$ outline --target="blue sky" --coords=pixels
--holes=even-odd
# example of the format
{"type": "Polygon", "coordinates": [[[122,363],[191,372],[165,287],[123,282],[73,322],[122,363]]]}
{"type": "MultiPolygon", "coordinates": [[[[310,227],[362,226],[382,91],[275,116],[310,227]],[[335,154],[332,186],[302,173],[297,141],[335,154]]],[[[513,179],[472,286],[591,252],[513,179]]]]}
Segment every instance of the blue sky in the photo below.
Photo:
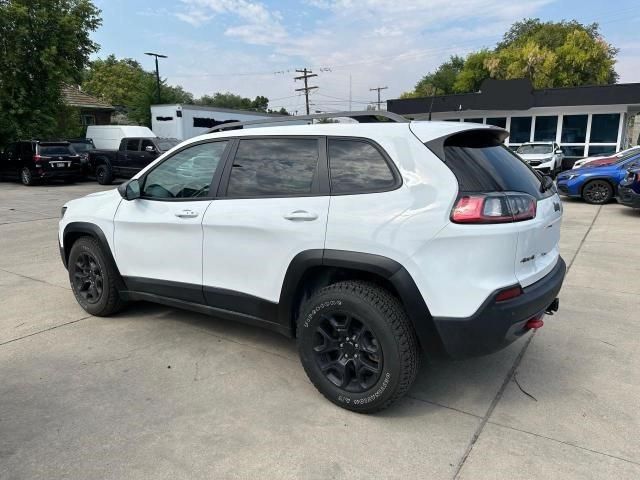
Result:
{"type": "Polygon", "coordinates": [[[576,19],[584,23],[598,22],[606,40],[621,49],[616,67],[622,82],[640,82],[640,11],[635,0],[598,1],[592,0],[534,0],[505,2],[501,0],[307,0],[301,1],[231,0],[93,0],[102,11],[103,25],[93,37],[102,46],[97,58],[111,54],[138,59],[145,68],[152,69],[154,61],[143,52],[154,51],[166,54],[169,58],[161,61],[161,74],[171,84],[178,84],[197,95],[219,91],[228,91],[250,97],[265,95],[271,99],[271,106],[302,112],[305,99],[295,92],[301,85],[293,81],[295,68],[310,67],[319,75],[311,84],[321,87],[312,94],[313,109],[326,111],[347,109],[351,83],[352,109],[364,108],[374,97],[371,87],[388,86],[382,98],[394,98],[414,85],[420,77],[454,54],[464,55],[470,51],[493,46],[512,23],[525,17],[539,17],[545,20],[576,19]]]}

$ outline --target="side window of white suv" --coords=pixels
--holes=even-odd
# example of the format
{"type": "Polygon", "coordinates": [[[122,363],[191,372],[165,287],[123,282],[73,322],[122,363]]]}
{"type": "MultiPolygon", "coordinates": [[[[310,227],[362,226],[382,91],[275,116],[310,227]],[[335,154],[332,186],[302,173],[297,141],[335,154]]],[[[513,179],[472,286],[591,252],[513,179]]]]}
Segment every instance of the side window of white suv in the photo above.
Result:
{"type": "Polygon", "coordinates": [[[315,193],[317,180],[317,171],[319,156],[319,144],[317,138],[254,138],[240,140],[230,173],[227,190],[227,197],[239,198],[270,196],[303,196],[315,193]]]}
{"type": "Polygon", "coordinates": [[[194,145],[178,152],[164,161],[146,175],[141,197],[149,199],[196,198],[209,196],[209,191],[215,172],[220,166],[228,141],[220,141],[194,145]]]}
{"type": "Polygon", "coordinates": [[[329,139],[328,150],[332,194],[369,193],[394,189],[399,182],[381,152],[370,143],[361,140],[343,139],[329,139]]]}

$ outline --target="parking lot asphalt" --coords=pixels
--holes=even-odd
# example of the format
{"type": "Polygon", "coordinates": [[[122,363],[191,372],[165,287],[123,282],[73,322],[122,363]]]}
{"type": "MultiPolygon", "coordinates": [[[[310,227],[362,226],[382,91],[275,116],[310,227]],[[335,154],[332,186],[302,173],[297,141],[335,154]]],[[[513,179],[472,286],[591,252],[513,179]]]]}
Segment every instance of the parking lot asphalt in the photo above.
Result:
{"type": "Polygon", "coordinates": [[[89,317],[76,303],[59,257],[56,236],[60,208],[66,200],[106,188],[90,183],[28,187],[13,183],[0,183],[0,479],[117,479],[336,478],[507,479],[640,478],[640,340],[638,321],[640,286],[640,213],[615,204],[598,207],[571,200],[564,202],[561,252],[570,268],[561,293],[560,312],[545,318],[545,327],[496,354],[466,361],[437,361],[424,366],[410,395],[385,412],[367,416],[344,411],[325,400],[307,379],[298,359],[294,342],[271,332],[184,311],[140,303],[111,318],[89,317]]]}

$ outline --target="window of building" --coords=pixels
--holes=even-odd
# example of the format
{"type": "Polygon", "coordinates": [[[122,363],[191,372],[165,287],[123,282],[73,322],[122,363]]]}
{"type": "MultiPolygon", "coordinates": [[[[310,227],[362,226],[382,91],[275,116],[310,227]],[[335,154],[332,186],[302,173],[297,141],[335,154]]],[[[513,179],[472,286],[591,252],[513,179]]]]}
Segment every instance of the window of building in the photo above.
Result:
{"type": "Polygon", "coordinates": [[[233,163],[227,189],[227,196],[239,197],[305,195],[311,193],[319,156],[318,140],[303,138],[288,139],[266,138],[257,139],[241,139],[233,163]]]}
{"type": "Polygon", "coordinates": [[[529,142],[530,140],[532,117],[512,117],[511,121],[509,143],[514,144],[529,142]]]}
{"type": "Polygon", "coordinates": [[[478,123],[482,124],[483,123],[483,119],[481,118],[466,118],[462,121],[472,123],[478,123]]]}
{"type": "Polygon", "coordinates": [[[588,156],[592,156],[604,154],[611,154],[613,155],[616,151],[616,145],[602,146],[590,145],[588,151],[588,156]]]}
{"type": "Polygon", "coordinates": [[[189,198],[207,197],[214,174],[219,165],[228,142],[221,141],[196,145],[180,151],[163,162],[151,171],[145,178],[142,197],[156,199],[189,198]]]}
{"type": "Polygon", "coordinates": [[[620,118],[620,114],[593,114],[592,119],[590,138],[590,143],[617,143],[620,118]]]}
{"type": "Polygon", "coordinates": [[[489,117],[491,118],[487,118],[486,123],[489,125],[491,125],[502,128],[506,128],[506,117],[489,117]]]}
{"type": "Polygon", "coordinates": [[[328,151],[331,181],[331,191],[338,194],[347,193],[357,193],[378,191],[392,188],[396,182],[395,178],[387,163],[381,153],[371,144],[363,141],[330,139],[328,151]]]}
{"type": "Polygon", "coordinates": [[[537,116],[535,123],[534,137],[534,141],[555,141],[556,137],[558,120],[558,116],[537,116]]]}
{"type": "Polygon", "coordinates": [[[566,157],[580,157],[580,158],[584,157],[585,146],[564,146],[564,145],[560,148],[564,151],[563,152],[566,157]]]}
{"type": "Polygon", "coordinates": [[[84,114],[82,115],[81,116],[81,121],[82,125],[86,126],[91,125],[95,125],[95,115],[89,114],[84,114]]]}
{"type": "Polygon", "coordinates": [[[584,114],[585,115],[564,115],[562,123],[561,142],[564,143],[585,143],[588,119],[588,115],[584,114]]]}

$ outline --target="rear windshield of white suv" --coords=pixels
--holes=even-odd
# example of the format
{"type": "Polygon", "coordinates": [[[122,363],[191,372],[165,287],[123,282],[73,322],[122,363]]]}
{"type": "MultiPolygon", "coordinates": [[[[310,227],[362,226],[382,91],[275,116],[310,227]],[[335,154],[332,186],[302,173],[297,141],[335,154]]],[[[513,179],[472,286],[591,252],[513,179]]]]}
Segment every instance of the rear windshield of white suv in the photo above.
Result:
{"type": "Polygon", "coordinates": [[[526,193],[537,199],[545,198],[553,194],[552,189],[541,193],[541,176],[535,172],[515,154],[502,144],[500,140],[491,133],[469,131],[449,137],[443,144],[444,162],[452,171],[458,180],[460,192],[468,193],[505,192],[519,192],[526,193]]]}

